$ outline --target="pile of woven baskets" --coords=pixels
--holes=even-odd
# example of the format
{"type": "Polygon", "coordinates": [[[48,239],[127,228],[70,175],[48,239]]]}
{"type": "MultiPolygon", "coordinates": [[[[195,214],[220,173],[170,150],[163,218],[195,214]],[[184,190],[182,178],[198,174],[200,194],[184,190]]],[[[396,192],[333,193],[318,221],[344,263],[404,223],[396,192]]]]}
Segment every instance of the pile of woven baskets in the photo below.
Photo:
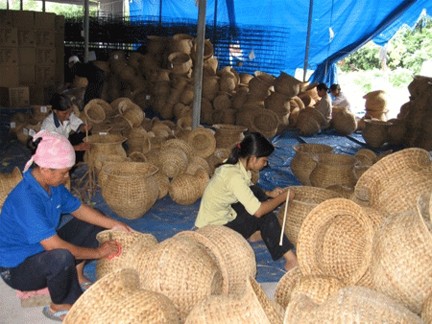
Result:
{"type": "Polygon", "coordinates": [[[90,148],[85,154],[84,159],[97,179],[103,197],[112,210],[122,217],[133,219],[143,216],[155,202],[169,194],[173,201],[182,205],[193,204],[201,197],[215,166],[222,162],[228,155],[232,146],[242,140],[245,128],[232,125],[215,125],[214,129],[201,127],[192,129],[192,120],[188,117],[179,118],[176,123],[172,121],[146,118],[144,111],[129,98],[119,98],[109,103],[101,99],[94,99],[88,103],[80,114],[81,118],[93,125],[92,133],[83,140],[90,144],[90,148]]]}
{"type": "Polygon", "coordinates": [[[327,189],[339,192],[346,197],[351,195],[360,176],[377,161],[390,152],[385,152],[378,154],[369,149],[360,149],[353,155],[333,153],[333,147],[328,145],[315,143],[302,143],[294,146],[295,154],[291,161],[290,167],[293,173],[302,185],[310,186],[327,189]]]}
{"type": "Polygon", "coordinates": [[[11,172],[1,173],[0,174],[0,211],[1,211],[3,204],[11,190],[17,185],[20,180],[22,180],[22,176],[21,172],[18,167],[14,167],[14,168],[11,172]]]}
{"type": "Polygon", "coordinates": [[[278,318],[281,323],[283,312],[280,307],[273,306],[255,280],[256,270],[255,255],[249,243],[238,233],[224,226],[208,226],[192,231],[182,231],[171,237],[159,242],[150,234],[140,233],[128,233],[110,230],[99,233],[97,237],[100,243],[110,240],[116,240],[122,247],[121,253],[113,257],[99,260],[96,265],[97,281],[76,301],[64,320],[65,323],[89,322],[107,322],[184,323],[194,323],[237,322],[241,319],[253,319],[265,324],[268,317],[267,310],[277,310],[278,318]],[[225,311],[217,311],[221,306],[225,311]]]}
{"type": "MultiPolygon", "coordinates": [[[[307,186],[291,187],[297,195],[289,205],[286,220],[285,234],[296,246],[299,265],[281,278],[276,288],[275,299],[285,310],[284,323],[357,322],[427,323],[432,320],[432,271],[428,262],[432,256],[432,203],[432,166],[428,151],[418,148],[409,148],[388,155],[371,165],[360,177],[355,186],[354,193],[348,198],[338,197],[334,191],[307,186]]],[[[364,151],[361,158],[365,164],[370,162],[371,155],[364,151]]],[[[278,215],[282,225],[283,213],[278,215]]]]}

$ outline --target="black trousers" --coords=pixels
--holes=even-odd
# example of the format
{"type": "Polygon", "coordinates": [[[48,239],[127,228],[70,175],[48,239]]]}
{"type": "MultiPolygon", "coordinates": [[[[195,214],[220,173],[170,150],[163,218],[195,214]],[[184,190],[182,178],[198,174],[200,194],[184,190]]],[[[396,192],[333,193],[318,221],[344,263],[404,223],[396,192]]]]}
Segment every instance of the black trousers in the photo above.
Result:
{"type": "MultiPolygon", "coordinates": [[[[45,251],[29,257],[16,267],[12,268],[0,268],[0,274],[6,284],[15,289],[23,291],[29,291],[42,289],[48,287],[52,301],[56,304],[72,304],[81,296],[82,292],[78,279],[76,267],[83,260],[76,260],[74,256],[67,250],[63,249],[55,249],[50,251],[45,251]]],[[[58,230],[58,234],[63,240],[82,247],[94,248],[98,246],[98,242],[95,235],[103,229],[74,218],[58,230]]]]}
{"type": "MultiPolygon", "coordinates": [[[[281,229],[281,227],[274,212],[271,212],[259,218],[249,214],[241,203],[237,203],[232,205],[238,216],[232,221],[224,225],[241,234],[246,240],[259,229],[263,240],[273,260],[279,260],[283,255],[294,247],[292,243],[288,239],[284,233],[283,237],[282,246],[279,245],[281,229]]],[[[250,187],[254,194],[260,202],[269,199],[261,188],[256,185],[250,187]]]]}
{"type": "MultiPolygon", "coordinates": [[[[82,143],[86,135],[85,133],[81,132],[76,132],[70,134],[68,139],[72,146],[78,145],[78,144],[82,143]]],[[[83,160],[85,151],[75,151],[76,159],[76,163],[84,161],[83,160]]]]}

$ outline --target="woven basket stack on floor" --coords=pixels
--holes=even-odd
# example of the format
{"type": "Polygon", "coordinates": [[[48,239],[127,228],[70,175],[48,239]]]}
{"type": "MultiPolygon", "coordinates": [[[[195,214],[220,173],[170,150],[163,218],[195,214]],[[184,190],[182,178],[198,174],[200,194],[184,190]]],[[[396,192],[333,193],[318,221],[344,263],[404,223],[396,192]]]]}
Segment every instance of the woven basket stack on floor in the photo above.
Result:
{"type": "MultiPolygon", "coordinates": [[[[284,275],[277,284],[275,295],[276,301],[285,308],[284,323],[351,322],[374,322],[419,323],[430,321],[432,288],[432,272],[429,261],[432,257],[432,203],[432,163],[428,152],[418,148],[411,148],[387,155],[379,160],[368,150],[360,151],[357,157],[365,165],[370,165],[357,181],[353,194],[348,198],[335,198],[317,191],[322,199],[315,202],[310,210],[301,207],[311,207],[306,204],[298,204],[321,188],[307,187],[291,187],[299,197],[290,202],[292,210],[288,212],[286,222],[293,226],[289,229],[285,228],[285,233],[295,240],[299,265],[284,275]]],[[[278,214],[281,224],[283,215],[278,214]]]]}

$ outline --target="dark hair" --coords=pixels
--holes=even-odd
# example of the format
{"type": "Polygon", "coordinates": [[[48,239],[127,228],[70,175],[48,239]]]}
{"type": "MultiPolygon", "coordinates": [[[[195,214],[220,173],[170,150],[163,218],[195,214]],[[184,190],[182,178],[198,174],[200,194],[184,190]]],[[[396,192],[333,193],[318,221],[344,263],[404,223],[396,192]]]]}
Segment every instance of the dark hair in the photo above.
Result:
{"type": "Polygon", "coordinates": [[[338,84],[332,84],[330,87],[329,91],[341,90],[340,85],[338,84]]]}
{"type": "Polygon", "coordinates": [[[327,91],[328,89],[327,85],[324,83],[319,83],[317,86],[317,90],[323,90],[327,91]]]}
{"type": "Polygon", "coordinates": [[[52,97],[50,101],[50,104],[54,110],[65,111],[69,109],[73,106],[73,104],[71,100],[68,96],[63,94],[55,93],[52,97]]]}
{"type": "Polygon", "coordinates": [[[256,132],[249,132],[245,134],[244,139],[233,148],[227,160],[222,164],[236,164],[240,158],[245,158],[249,159],[251,156],[262,157],[266,157],[271,155],[274,151],[274,147],[269,140],[260,133],[256,132]]]}

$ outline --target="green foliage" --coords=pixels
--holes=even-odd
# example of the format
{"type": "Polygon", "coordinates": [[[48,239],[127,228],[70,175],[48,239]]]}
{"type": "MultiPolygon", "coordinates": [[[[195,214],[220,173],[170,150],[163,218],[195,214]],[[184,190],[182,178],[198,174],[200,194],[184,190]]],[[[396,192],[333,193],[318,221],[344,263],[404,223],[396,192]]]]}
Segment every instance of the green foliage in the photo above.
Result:
{"type": "MultiPolygon", "coordinates": [[[[401,28],[389,42],[387,46],[387,67],[393,70],[399,68],[410,70],[413,75],[419,72],[423,61],[432,58],[432,26],[432,18],[426,16],[419,20],[415,27],[411,29],[405,26],[401,28]]],[[[381,69],[380,51],[380,47],[370,42],[355,52],[351,54],[339,63],[341,70],[345,72],[362,70],[381,69]]],[[[402,74],[394,78],[403,78],[402,74]]],[[[396,83],[400,82],[395,80],[396,83]]]]}

